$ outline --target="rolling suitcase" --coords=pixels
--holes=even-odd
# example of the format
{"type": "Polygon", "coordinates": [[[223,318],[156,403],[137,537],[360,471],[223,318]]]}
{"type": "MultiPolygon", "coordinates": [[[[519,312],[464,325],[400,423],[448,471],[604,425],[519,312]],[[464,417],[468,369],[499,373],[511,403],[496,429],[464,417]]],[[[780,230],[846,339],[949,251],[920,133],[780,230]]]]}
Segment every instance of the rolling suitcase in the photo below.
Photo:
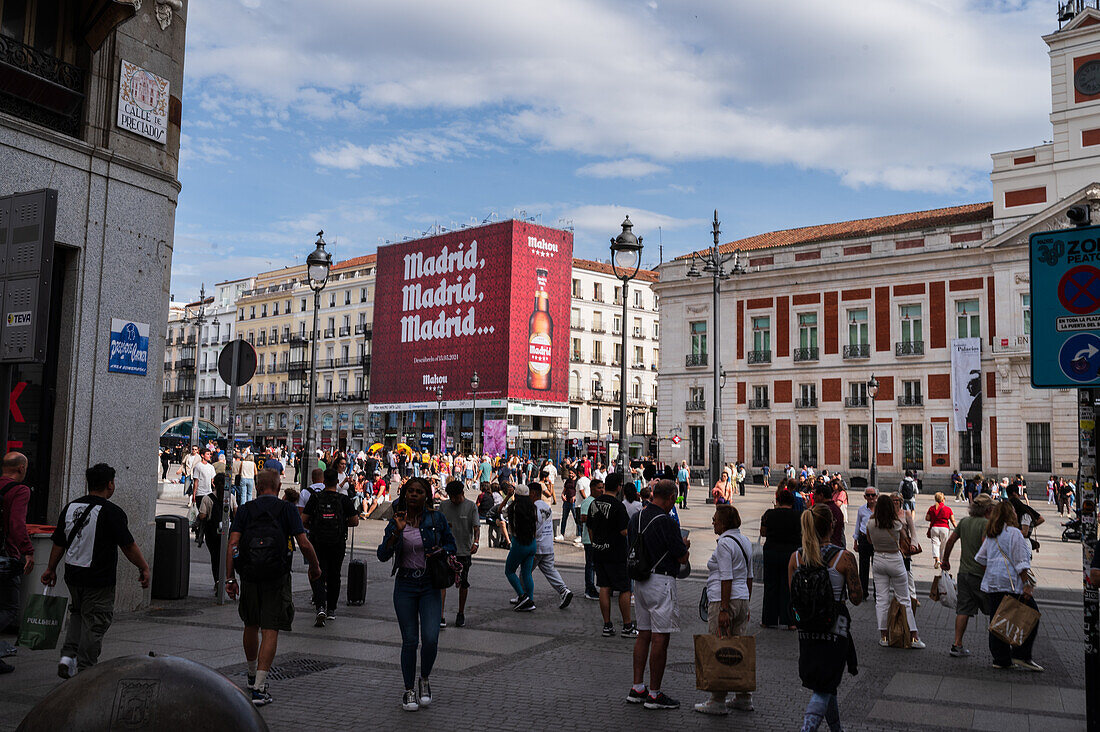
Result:
{"type": "Polygon", "coordinates": [[[354,559],[354,529],[352,529],[352,538],[351,558],[349,562],[347,582],[347,606],[364,606],[367,575],[367,567],[364,561],[354,559]]]}

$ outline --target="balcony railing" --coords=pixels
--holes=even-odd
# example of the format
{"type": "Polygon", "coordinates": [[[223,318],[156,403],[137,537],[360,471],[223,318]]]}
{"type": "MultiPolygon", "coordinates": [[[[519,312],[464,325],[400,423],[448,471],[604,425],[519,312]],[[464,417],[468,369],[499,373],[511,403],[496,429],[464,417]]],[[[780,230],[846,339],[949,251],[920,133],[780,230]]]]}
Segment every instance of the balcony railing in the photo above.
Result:
{"type": "Polygon", "coordinates": [[[0,77],[0,111],[7,113],[76,138],[81,138],[85,96],[85,71],[48,54],[21,43],[4,35],[0,35],[0,67],[4,70],[0,77]]]}
{"type": "Polygon", "coordinates": [[[843,359],[866,359],[870,357],[870,349],[869,344],[852,344],[843,346],[843,359]]]}
{"type": "Polygon", "coordinates": [[[747,362],[749,365],[770,363],[772,358],[772,352],[769,350],[752,350],[747,352],[747,362]]]}
{"type": "Polygon", "coordinates": [[[1052,464],[1049,460],[1045,462],[1033,462],[1029,459],[1028,464],[1028,472],[1035,472],[1050,473],[1052,469],[1051,466],[1052,464]]]}
{"type": "Polygon", "coordinates": [[[853,397],[845,397],[844,404],[846,408],[865,408],[869,406],[869,399],[865,396],[857,396],[853,397]]]}
{"type": "Polygon", "coordinates": [[[599,327],[593,326],[591,329],[592,332],[596,334],[604,334],[607,332],[605,327],[599,327]]]}
{"type": "Polygon", "coordinates": [[[334,360],[334,368],[345,368],[351,366],[357,360],[349,357],[347,358],[338,358],[334,360]]]}
{"type": "Polygon", "coordinates": [[[803,409],[816,408],[818,405],[818,401],[816,397],[812,397],[808,398],[799,398],[794,400],[794,405],[796,409],[803,409]]]}
{"type": "Polygon", "coordinates": [[[815,361],[819,360],[819,349],[816,347],[808,347],[806,348],[802,348],[794,349],[793,354],[793,360],[796,362],[811,361],[815,361]]]}
{"type": "Polygon", "coordinates": [[[897,403],[899,407],[923,406],[923,399],[921,394],[911,394],[909,395],[899,395],[897,398],[897,403]]]}
{"type": "Polygon", "coordinates": [[[686,402],[686,411],[690,412],[705,411],[706,407],[705,400],[700,400],[694,401],[690,400],[686,402]]]}
{"type": "Polygon", "coordinates": [[[335,328],[328,328],[323,331],[323,338],[331,338],[335,337],[335,328]]]}
{"type": "Polygon", "coordinates": [[[364,367],[369,369],[371,362],[372,357],[371,354],[362,354],[359,358],[360,365],[364,367]]]}
{"type": "Polygon", "coordinates": [[[586,329],[585,324],[577,322],[579,323],[571,323],[571,330],[576,331],[585,331],[586,329]]]}
{"type": "Polygon", "coordinates": [[[583,353],[573,352],[570,357],[571,361],[577,363],[582,363],[586,361],[585,357],[583,353]]]}
{"type": "Polygon", "coordinates": [[[706,353],[696,353],[694,354],[687,354],[685,358],[685,367],[689,368],[694,367],[701,367],[706,366],[708,362],[708,358],[706,353]]]}
{"type": "Polygon", "coordinates": [[[867,469],[869,466],[867,458],[859,456],[851,456],[849,463],[849,469],[867,469]]]}
{"type": "Polygon", "coordinates": [[[177,361],[177,368],[186,370],[195,368],[196,362],[194,358],[182,358],[177,361]]]}
{"type": "Polygon", "coordinates": [[[982,466],[980,462],[971,462],[961,461],[960,463],[959,470],[962,472],[971,472],[969,471],[979,472],[982,470],[982,466]]]}
{"type": "Polygon", "coordinates": [[[339,337],[345,337],[351,335],[351,326],[344,326],[339,329],[339,337]]]}
{"type": "Polygon", "coordinates": [[[363,335],[365,328],[365,324],[361,323],[355,325],[354,330],[354,335],[363,335]]]}
{"type": "Polygon", "coordinates": [[[895,348],[896,356],[919,356],[924,354],[924,341],[903,341],[895,343],[895,348]]]}
{"type": "Polygon", "coordinates": [[[586,398],[584,392],[574,390],[570,391],[569,398],[572,401],[584,401],[586,398]]]}
{"type": "Polygon", "coordinates": [[[765,397],[763,398],[755,398],[748,401],[748,409],[753,410],[762,410],[770,408],[770,400],[765,397]]]}
{"type": "Polygon", "coordinates": [[[918,471],[924,469],[923,458],[917,457],[903,457],[902,462],[902,468],[907,471],[911,470],[918,471]]]}

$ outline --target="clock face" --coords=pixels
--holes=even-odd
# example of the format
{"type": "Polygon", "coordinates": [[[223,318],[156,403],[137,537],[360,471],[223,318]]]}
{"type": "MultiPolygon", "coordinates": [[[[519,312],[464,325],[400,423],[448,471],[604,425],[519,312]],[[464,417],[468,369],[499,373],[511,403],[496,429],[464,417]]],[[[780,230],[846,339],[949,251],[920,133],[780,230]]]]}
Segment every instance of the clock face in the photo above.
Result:
{"type": "Polygon", "coordinates": [[[1100,94],[1100,60],[1090,60],[1077,69],[1074,78],[1074,85],[1076,90],[1082,95],[1089,96],[1100,94]]]}

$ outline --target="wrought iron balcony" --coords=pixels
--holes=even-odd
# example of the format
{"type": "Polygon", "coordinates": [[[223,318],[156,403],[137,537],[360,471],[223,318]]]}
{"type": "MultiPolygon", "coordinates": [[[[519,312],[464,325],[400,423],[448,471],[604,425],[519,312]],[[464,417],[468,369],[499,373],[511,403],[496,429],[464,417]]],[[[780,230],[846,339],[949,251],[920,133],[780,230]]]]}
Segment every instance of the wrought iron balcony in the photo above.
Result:
{"type": "Polygon", "coordinates": [[[870,347],[868,343],[856,344],[844,345],[842,355],[844,360],[855,359],[866,359],[870,357],[870,347]]]}
{"type": "Polygon", "coordinates": [[[1034,462],[1030,460],[1028,462],[1028,472],[1035,472],[1050,473],[1052,469],[1052,463],[1048,460],[1044,462],[1034,462]]]}
{"type": "Polygon", "coordinates": [[[185,370],[194,369],[196,364],[195,358],[182,358],[177,361],[177,368],[185,370]]]}
{"type": "Polygon", "coordinates": [[[853,397],[845,397],[844,404],[846,408],[865,408],[869,406],[869,398],[866,396],[857,396],[853,397]]]}
{"type": "Polygon", "coordinates": [[[365,328],[365,324],[361,323],[355,325],[354,330],[354,335],[363,335],[365,328]]]}
{"type": "Polygon", "coordinates": [[[803,409],[816,408],[818,405],[818,401],[816,397],[812,397],[808,398],[799,398],[794,400],[794,405],[796,409],[803,409]]]}
{"type": "Polygon", "coordinates": [[[85,70],[0,34],[0,111],[76,138],[81,138],[85,96],[85,70]]]}
{"type": "Polygon", "coordinates": [[[339,329],[339,337],[345,337],[351,335],[351,326],[344,326],[339,329]]]}
{"type": "Polygon", "coordinates": [[[982,466],[980,462],[973,462],[961,461],[959,467],[960,472],[971,472],[969,471],[979,472],[982,470],[982,466]]]}
{"type": "Polygon", "coordinates": [[[336,332],[334,328],[328,328],[324,330],[324,338],[331,338],[335,337],[335,332],[336,332]]]}
{"type": "Polygon", "coordinates": [[[909,395],[899,395],[897,398],[897,403],[899,407],[923,406],[923,399],[921,394],[911,394],[909,395]]]}
{"type": "Polygon", "coordinates": [[[854,455],[850,457],[849,466],[850,469],[867,469],[869,465],[867,458],[864,456],[858,456],[854,455]]]}
{"type": "Polygon", "coordinates": [[[359,358],[360,365],[367,369],[370,367],[372,358],[371,354],[362,354],[359,358]]]}
{"type": "Polygon", "coordinates": [[[691,354],[687,354],[685,358],[685,367],[689,368],[694,367],[702,367],[707,366],[708,360],[707,353],[695,353],[691,354]]]}
{"type": "Polygon", "coordinates": [[[924,469],[923,458],[917,457],[903,457],[902,462],[902,469],[908,471],[910,470],[919,471],[924,469]]]}
{"type": "Polygon", "coordinates": [[[747,352],[747,363],[750,365],[771,363],[772,358],[772,352],[769,350],[752,350],[747,352]]]}
{"type": "Polygon", "coordinates": [[[919,356],[924,354],[924,341],[903,341],[896,343],[895,348],[896,356],[919,356]]]}
{"type": "Polygon", "coordinates": [[[577,363],[582,363],[586,360],[583,354],[578,352],[572,352],[570,359],[571,361],[577,363]]]}
{"type": "Polygon", "coordinates": [[[705,411],[706,407],[705,400],[700,400],[694,401],[690,400],[686,402],[686,411],[690,412],[705,411]]]}
{"type": "Polygon", "coordinates": [[[811,361],[815,361],[819,360],[819,349],[816,347],[808,347],[806,348],[802,348],[794,349],[793,354],[793,360],[796,362],[811,361]]]}
{"type": "Polygon", "coordinates": [[[763,398],[752,399],[748,401],[748,409],[753,410],[762,410],[770,408],[770,401],[767,397],[763,398]]]}

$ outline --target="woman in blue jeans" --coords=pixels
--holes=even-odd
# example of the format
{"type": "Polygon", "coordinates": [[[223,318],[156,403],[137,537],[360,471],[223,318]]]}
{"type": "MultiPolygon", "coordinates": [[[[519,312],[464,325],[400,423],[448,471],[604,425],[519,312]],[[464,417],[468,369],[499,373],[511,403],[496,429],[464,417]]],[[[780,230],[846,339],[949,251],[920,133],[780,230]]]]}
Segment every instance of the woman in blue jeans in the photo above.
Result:
{"type": "Polygon", "coordinates": [[[441,591],[433,586],[427,571],[427,558],[437,552],[444,551],[452,555],[456,552],[455,541],[444,515],[432,508],[430,486],[424,478],[414,477],[405,483],[394,506],[394,515],[386,527],[384,539],[376,552],[380,561],[394,560],[391,574],[396,576],[394,587],[394,605],[402,636],[401,664],[405,690],[401,707],[407,711],[414,711],[431,703],[432,695],[429,678],[437,653],[442,608],[441,591]],[[421,670],[416,691],[413,686],[416,675],[416,656],[418,644],[420,648],[421,670]]]}
{"type": "Polygon", "coordinates": [[[513,601],[517,612],[529,612],[534,610],[532,573],[536,550],[535,534],[537,523],[537,513],[534,503],[541,489],[541,484],[535,483],[531,486],[519,485],[515,488],[513,501],[509,511],[509,520],[512,542],[505,564],[505,576],[518,595],[513,601]],[[533,489],[537,491],[534,498],[531,494],[533,489]],[[517,568],[521,574],[517,579],[517,568]]]}

